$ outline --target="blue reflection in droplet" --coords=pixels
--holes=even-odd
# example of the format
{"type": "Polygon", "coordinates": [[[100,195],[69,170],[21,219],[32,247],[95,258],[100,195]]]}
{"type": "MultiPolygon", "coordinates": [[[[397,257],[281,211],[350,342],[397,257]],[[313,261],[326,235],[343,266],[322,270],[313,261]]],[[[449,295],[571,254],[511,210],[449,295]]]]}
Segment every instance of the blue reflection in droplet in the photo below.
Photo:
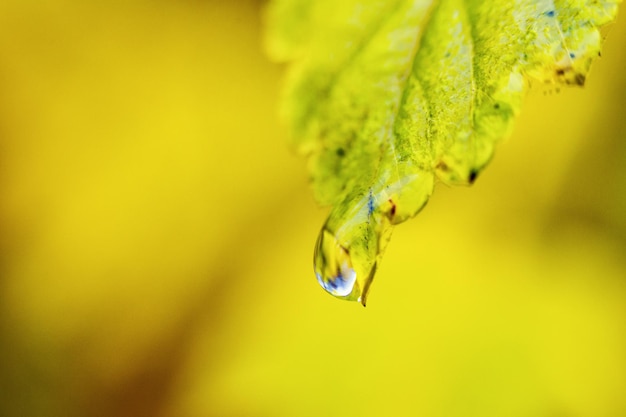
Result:
{"type": "Polygon", "coordinates": [[[342,297],[348,296],[352,293],[356,279],[357,274],[345,261],[338,272],[336,276],[329,277],[325,280],[320,273],[316,272],[316,276],[319,283],[326,291],[335,296],[342,297]]]}

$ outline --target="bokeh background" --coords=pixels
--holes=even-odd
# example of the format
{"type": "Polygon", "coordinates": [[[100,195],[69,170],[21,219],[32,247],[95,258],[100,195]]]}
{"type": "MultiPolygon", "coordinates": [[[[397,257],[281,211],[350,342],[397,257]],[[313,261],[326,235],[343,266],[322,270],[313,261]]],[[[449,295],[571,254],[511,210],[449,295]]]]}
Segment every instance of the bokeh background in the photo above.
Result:
{"type": "Polygon", "coordinates": [[[287,134],[275,115],[284,68],[268,62],[262,50],[262,1],[141,0],[100,2],[79,0],[1,0],[0,5],[0,416],[257,417],[308,416],[549,417],[625,417],[626,409],[626,18],[604,30],[607,40],[584,89],[534,86],[511,139],[501,146],[493,162],[472,188],[449,188],[439,185],[429,205],[417,218],[397,228],[371,292],[367,308],[331,298],[318,287],[311,266],[313,243],[328,210],[316,206],[308,187],[304,161],[287,150],[287,134]]]}

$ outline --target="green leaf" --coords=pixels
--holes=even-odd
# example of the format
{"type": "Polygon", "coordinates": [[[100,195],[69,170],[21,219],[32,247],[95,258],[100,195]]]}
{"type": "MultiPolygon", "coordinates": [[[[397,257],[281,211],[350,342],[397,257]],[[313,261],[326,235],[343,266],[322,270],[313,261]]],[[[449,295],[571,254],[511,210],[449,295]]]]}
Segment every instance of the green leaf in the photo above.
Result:
{"type": "Polygon", "coordinates": [[[442,0],[438,1],[312,0],[273,0],[268,7],[267,49],[275,59],[290,62],[284,106],[296,148],[308,157],[315,194],[321,204],[332,206],[331,214],[323,227],[316,246],[315,269],[320,284],[335,297],[364,302],[393,226],[414,216],[426,205],[437,179],[448,184],[471,184],[492,158],[496,144],[509,134],[530,81],[583,85],[593,59],[600,55],[601,36],[598,28],[616,18],[618,0],[442,0]]]}

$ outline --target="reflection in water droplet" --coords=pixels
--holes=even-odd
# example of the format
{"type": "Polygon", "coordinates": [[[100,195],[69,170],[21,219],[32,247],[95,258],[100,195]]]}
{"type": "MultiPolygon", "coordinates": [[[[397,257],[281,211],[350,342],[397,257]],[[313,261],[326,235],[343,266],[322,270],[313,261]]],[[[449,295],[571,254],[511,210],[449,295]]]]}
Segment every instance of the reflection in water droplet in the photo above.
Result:
{"type": "Polygon", "coordinates": [[[359,299],[360,291],[357,281],[357,273],[353,268],[351,258],[348,250],[340,244],[333,234],[324,226],[321,232],[317,242],[314,259],[315,273],[319,284],[329,293],[334,296],[351,300],[359,299]]]}
{"type": "Polygon", "coordinates": [[[321,274],[317,273],[316,274],[318,281],[323,288],[332,295],[340,297],[348,296],[353,290],[356,279],[356,272],[345,263],[343,263],[335,276],[328,277],[325,281],[321,274]]]}
{"type": "Polygon", "coordinates": [[[358,301],[365,305],[368,291],[374,276],[377,264],[389,238],[392,227],[387,217],[375,201],[371,191],[361,192],[361,198],[349,197],[350,203],[336,207],[331,213],[319,236],[316,246],[314,261],[315,272],[319,283],[329,294],[342,299],[352,301],[358,301]]]}

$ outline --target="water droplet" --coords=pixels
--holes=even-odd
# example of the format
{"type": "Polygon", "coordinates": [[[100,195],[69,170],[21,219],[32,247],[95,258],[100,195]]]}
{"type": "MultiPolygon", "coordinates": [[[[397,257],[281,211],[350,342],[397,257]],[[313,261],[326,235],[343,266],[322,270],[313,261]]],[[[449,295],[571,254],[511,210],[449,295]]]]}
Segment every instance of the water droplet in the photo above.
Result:
{"type": "Polygon", "coordinates": [[[388,239],[391,226],[387,216],[381,211],[378,203],[379,199],[375,199],[370,190],[360,193],[360,198],[349,197],[347,203],[336,207],[331,213],[318,238],[315,250],[314,261],[315,274],[320,285],[330,294],[341,299],[352,301],[358,301],[365,305],[368,291],[374,276],[377,264],[388,239]]]}
{"type": "Polygon", "coordinates": [[[314,260],[315,273],[319,283],[327,292],[336,297],[343,298],[349,300],[358,300],[361,295],[361,290],[357,280],[357,273],[353,267],[351,257],[348,249],[341,245],[334,235],[325,226],[320,233],[316,246],[314,260]]]}

